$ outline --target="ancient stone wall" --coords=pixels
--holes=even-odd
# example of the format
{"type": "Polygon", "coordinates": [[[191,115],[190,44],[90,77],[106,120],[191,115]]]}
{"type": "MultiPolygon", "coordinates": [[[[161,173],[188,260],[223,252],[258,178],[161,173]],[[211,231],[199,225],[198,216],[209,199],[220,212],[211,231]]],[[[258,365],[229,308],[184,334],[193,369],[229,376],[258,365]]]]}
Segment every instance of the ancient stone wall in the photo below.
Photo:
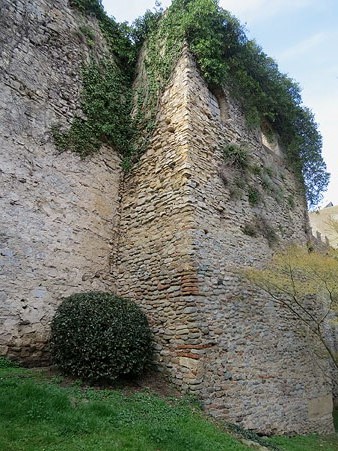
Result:
{"type": "Polygon", "coordinates": [[[69,9],[67,0],[16,1],[1,3],[0,114],[1,184],[0,269],[0,353],[42,363],[50,320],[62,296],[78,291],[97,289],[116,291],[137,301],[146,312],[153,328],[157,362],[181,389],[199,395],[208,411],[215,416],[264,433],[322,431],[332,431],[332,399],[330,382],[323,377],[328,363],[313,354],[310,339],[293,319],[243,280],[239,271],[243,266],[262,265],[271,257],[273,248],[295,242],[305,243],[308,235],[306,208],[301,187],[284,159],[276,140],[272,142],[259,131],[248,130],[239,108],[228,93],[220,90],[211,93],[200,76],[188,51],[184,50],[161,101],[156,131],[147,151],[121,184],[119,156],[110,148],[102,148],[99,154],[84,161],[72,153],[58,154],[49,133],[54,123],[69,124],[79,109],[82,63],[105,53],[105,45],[97,24],[69,9]],[[241,168],[223,156],[229,142],[248,153],[248,166],[241,168]],[[89,25],[95,30],[95,54],[80,29],[89,25]]]}
{"type": "Polygon", "coordinates": [[[193,246],[198,267],[197,273],[199,290],[197,303],[208,329],[208,339],[216,344],[201,358],[204,371],[202,395],[208,410],[216,416],[241,424],[246,428],[275,433],[319,430],[330,430],[332,405],[331,386],[318,365],[328,369],[327,362],[319,360],[313,352],[310,337],[305,337],[300,325],[288,313],[248,285],[238,273],[239,268],[249,265],[259,266],[267,262],[275,248],[293,243],[307,244],[308,232],[304,194],[296,178],[279,152],[270,150],[259,135],[246,130],[244,119],[238,110],[229,107],[229,117],[226,121],[211,115],[208,106],[208,90],[200,76],[195,72],[189,85],[189,103],[193,112],[189,119],[193,131],[203,127],[204,133],[191,135],[189,154],[193,172],[190,181],[194,198],[194,223],[193,246]],[[240,169],[227,164],[222,155],[222,146],[225,139],[247,150],[249,157],[248,168],[240,169]],[[233,192],[238,177],[242,182],[240,192],[233,192]],[[314,404],[319,410],[313,411],[314,404]]]}
{"type": "MultiPolygon", "coordinates": [[[[313,236],[312,237],[312,241],[315,248],[323,252],[327,252],[330,247],[338,249],[338,233],[335,226],[335,223],[338,219],[338,206],[334,206],[331,204],[326,207],[309,213],[310,224],[313,236]]],[[[326,338],[333,352],[338,356],[338,317],[337,312],[331,312],[326,323],[326,338]]],[[[333,397],[335,405],[338,406],[338,371],[334,368],[332,369],[333,377],[333,397]]]]}
{"type": "Polygon", "coordinates": [[[209,91],[199,74],[189,53],[185,51],[177,66],[171,82],[162,99],[157,131],[148,150],[125,183],[122,198],[119,256],[116,268],[119,292],[135,299],[142,304],[151,319],[155,336],[158,362],[182,389],[199,394],[209,412],[216,416],[265,433],[332,430],[332,399],[330,382],[326,380],[318,365],[328,365],[311,352],[311,344],[292,318],[242,280],[239,271],[242,266],[263,264],[272,256],[272,248],[294,242],[303,243],[307,241],[308,228],[304,195],[299,184],[279,152],[270,149],[259,133],[248,130],[238,108],[225,92],[222,99],[209,91]],[[249,168],[244,170],[232,166],[224,159],[222,150],[227,143],[236,143],[249,153],[249,168]]]}
{"type": "Polygon", "coordinates": [[[334,224],[338,219],[338,206],[330,206],[316,211],[310,212],[309,217],[313,235],[314,235],[317,240],[335,248],[338,248],[338,234],[335,229],[334,224]]]}
{"type": "Polygon", "coordinates": [[[192,254],[193,203],[188,184],[193,169],[188,161],[190,128],[186,94],[189,82],[188,71],[185,59],[182,59],[177,67],[171,84],[162,98],[162,105],[157,129],[148,150],[125,181],[122,193],[121,220],[118,259],[115,268],[119,293],[133,298],[144,307],[152,324],[158,352],[158,362],[166,365],[175,376],[175,381],[184,389],[196,382],[194,375],[191,381],[181,373],[186,370],[181,364],[185,358],[190,343],[202,343],[202,333],[199,315],[194,301],[197,288],[196,270],[197,266],[192,254]]]}
{"type": "MultiPolygon", "coordinates": [[[[56,151],[51,136],[51,126],[56,123],[69,124],[79,106],[78,99],[81,86],[81,65],[88,60],[90,51],[80,30],[86,20],[69,9],[65,0],[52,1],[38,0],[31,2],[18,0],[2,1],[0,19],[0,153],[0,207],[1,213],[0,236],[0,353],[20,358],[30,362],[43,362],[45,345],[49,330],[49,323],[61,296],[75,292],[96,289],[107,289],[107,278],[114,237],[113,230],[117,224],[120,165],[119,156],[111,149],[104,147],[97,156],[83,161],[76,155],[67,153],[61,155],[56,151]]],[[[97,54],[103,53],[105,49],[97,24],[93,21],[90,26],[96,28],[97,54]]]]}

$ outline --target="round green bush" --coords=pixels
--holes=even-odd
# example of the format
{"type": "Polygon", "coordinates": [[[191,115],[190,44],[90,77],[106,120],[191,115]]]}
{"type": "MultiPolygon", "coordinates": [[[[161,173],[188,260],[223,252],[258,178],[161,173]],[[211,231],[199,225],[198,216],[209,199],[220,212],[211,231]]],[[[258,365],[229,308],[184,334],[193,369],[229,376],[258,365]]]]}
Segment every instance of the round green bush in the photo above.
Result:
{"type": "Polygon", "coordinates": [[[136,375],[141,373],[151,358],[151,332],[145,315],[135,303],[130,300],[120,298],[109,293],[99,292],[76,293],[64,299],[58,308],[52,321],[51,328],[50,350],[53,363],[57,365],[64,374],[71,375],[95,383],[104,383],[111,382],[124,375],[136,375]]]}

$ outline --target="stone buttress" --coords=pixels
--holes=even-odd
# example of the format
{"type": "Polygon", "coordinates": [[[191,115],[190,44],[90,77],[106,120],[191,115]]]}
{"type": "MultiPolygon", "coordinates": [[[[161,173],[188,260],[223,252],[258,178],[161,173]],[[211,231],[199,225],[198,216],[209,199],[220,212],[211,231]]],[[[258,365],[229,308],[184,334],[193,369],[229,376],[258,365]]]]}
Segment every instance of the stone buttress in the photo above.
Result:
{"type": "Polygon", "coordinates": [[[156,131],[147,151],[124,182],[122,201],[118,261],[114,269],[119,293],[132,298],[142,305],[149,318],[154,332],[157,362],[181,389],[194,393],[201,398],[207,411],[215,416],[264,433],[285,433],[319,431],[332,431],[332,402],[331,387],[320,367],[327,365],[311,352],[311,344],[297,323],[271,301],[255,291],[240,277],[240,268],[249,265],[260,265],[271,257],[273,246],[295,242],[306,243],[308,229],[304,196],[294,175],[287,167],[280,150],[268,145],[261,133],[248,131],[240,111],[226,93],[209,91],[186,49],[175,69],[171,81],[162,98],[156,131]],[[264,190],[257,172],[246,174],[227,166],[222,155],[222,146],[229,142],[244,146],[250,154],[250,164],[270,174],[271,191],[264,190]],[[250,190],[258,187],[260,202],[250,202],[250,190]],[[248,225],[257,227],[254,237],[244,233],[248,225]],[[234,192],[237,177],[242,179],[241,188],[234,192]]]}

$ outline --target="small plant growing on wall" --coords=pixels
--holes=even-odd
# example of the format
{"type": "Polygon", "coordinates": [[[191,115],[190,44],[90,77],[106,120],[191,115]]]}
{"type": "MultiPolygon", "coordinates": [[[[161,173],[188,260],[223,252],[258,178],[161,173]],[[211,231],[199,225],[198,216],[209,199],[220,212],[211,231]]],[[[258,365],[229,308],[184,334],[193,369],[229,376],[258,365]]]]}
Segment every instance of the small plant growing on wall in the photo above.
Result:
{"type": "Polygon", "coordinates": [[[267,240],[269,247],[273,247],[278,241],[278,236],[273,228],[265,217],[258,215],[256,215],[254,219],[250,222],[246,223],[242,228],[242,232],[246,235],[252,237],[257,237],[261,236],[267,240]]]}
{"type": "Polygon", "coordinates": [[[56,124],[52,127],[52,133],[56,146],[61,152],[69,150],[77,153],[83,158],[98,151],[103,143],[114,147],[123,155],[131,154],[130,141],[133,132],[130,125],[131,91],[127,89],[128,82],[123,73],[113,60],[106,59],[97,64],[93,62],[82,69],[83,83],[83,90],[81,94],[81,106],[85,117],[75,117],[69,130],[61,130],[60,126],[56,124]]]}
{"type": "Polygon", "coordinates": [[[235,144],[229,144],[223,147],[223,155],[224,161],[227,165],[235,167],[242,170],[246,170],[248,168],[248,164],[249,160],[248,153],[246,149],[235,144]]]}
{"type": "Polygon", "coordinates": [[[256,224],[250,223],[247,224],[246,223],[242,229],[243,233],[248,236],[253,237],[257,237],[258,233],[258,232],[256,224]]]}
{"type": "Polygon", "coordinates": [[[14,368],[19,366],[20,365],[16,362],[6,357],[2,356],[0,358],[0,368],[14,368]]]}
{"type": "Polygon", "coordinates": [[[92,28],[86,25],[83,25],[79,27],[79,30],[82,35],[85,39],[89,47],[93,47],[93,46],[95,43],[95,33],[92,28]]]}
{"type": "Polygon", "coordinates": [[[259,191],[254,187],[253,186],[249,186],[248,191],[248,197],[249,203],[253,206],[257,205],[261,200],[261,195],[259,191]]]}
{"type": "Polygon", "coordinates": [[[93,383],[110,383],[119,378],[127,375],[131,376],[140,374],[151,360],[151,332],[145,315],[137,305],[130,300],[120,298],[110,293],[99,292],[76,293],[64,299],[56,312],[51,325],[51,333],[50,348],[52,360],[64,374],[74,376],[93,383]]]}

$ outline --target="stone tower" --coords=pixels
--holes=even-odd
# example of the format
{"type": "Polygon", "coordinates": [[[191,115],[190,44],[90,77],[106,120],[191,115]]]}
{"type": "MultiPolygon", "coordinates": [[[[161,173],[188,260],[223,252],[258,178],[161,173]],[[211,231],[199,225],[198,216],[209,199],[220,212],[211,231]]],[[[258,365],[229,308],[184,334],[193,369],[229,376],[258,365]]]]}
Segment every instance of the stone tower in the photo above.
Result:
{"type": "MultiPolygon", "coordinates": [[[[246,283],[240,273],[241,267],[265,264],[275,248],[293,242],[306,243],[308,229],[305,200],[295,175],[289,169],[277,144],[269,142],[259,130],[248,130],[240,110],[227,91],[211,92],[200,75],[187,48],[183,51],[161,100],[156,129],[147,150],[129,174],[122,177],[117,152],[105,147],[94,157],[84,161],[69,153],[58,155],[48,132],[55,119],[68,124],[76,112],[81,85],[80,66],[88,57],[88,49],[77,33],[84,18],[68,8],[65,0],[51,3],[46,0],[37,0],[32,4],[17,0],[4,8],[1,80],[1,173],[4,189],[1,197],[3,217],[0,233],[2,248],[0,353],[31,361],[43,360],[49,322],[61,297],[76,291],[111,290],[136,300],[146,312],[154,332],[157,363],[182,390],[196,393],[212,415],[264,433],[332,431],[332,389],[321,368],[327,364],[312,353],[311,343],[291,316],[246,283]],[[223,149],[229,143],[244,148],[249,156],[252,170],[245,173],[224,160],[223,149]]],[[[103,37],[98,51],[105,52],[103,37]]]]}
{"type": "Polygon", "coordinates": [[[249,131],[238,108],[225,92],[211,93],[199,73],[187,48],[178,62],[170,83],[162,99],[157,129],[149,148],[131,174],[125,179],[122,198],[119,251],[115,277],[120,293],[137,300],[146,310],[154,328],[159,364],[168,370],[174,380],[181,388],[195,393],[202,398],[208,411],[217,417],[241,424],[245,427],[268,433],[306,431],[331,428],[332,397],[331,388],[311,351],[311,343],[302,334],[297,323],[290,316],[244,282],[238,271],[245,265],[261,265],[272,256],[272,247],[293,242],[305,243],[307,239],[306,203],[293,173],[287,167],[281,151],[269,143],[261,133],[249,131]],[[244,146],[250,151],[251,164],[261,169],[245,176],[232,167],[228,168],[221,153],[224,141],[244,146]],[[260,201],[250,203],[250,189],[253,185],[259,189],[260,201]],[[264,172],[269,175],[270,190],[263,190],[264,172]],[[245,177],[244,187],[236,180],[245,177]]]}

